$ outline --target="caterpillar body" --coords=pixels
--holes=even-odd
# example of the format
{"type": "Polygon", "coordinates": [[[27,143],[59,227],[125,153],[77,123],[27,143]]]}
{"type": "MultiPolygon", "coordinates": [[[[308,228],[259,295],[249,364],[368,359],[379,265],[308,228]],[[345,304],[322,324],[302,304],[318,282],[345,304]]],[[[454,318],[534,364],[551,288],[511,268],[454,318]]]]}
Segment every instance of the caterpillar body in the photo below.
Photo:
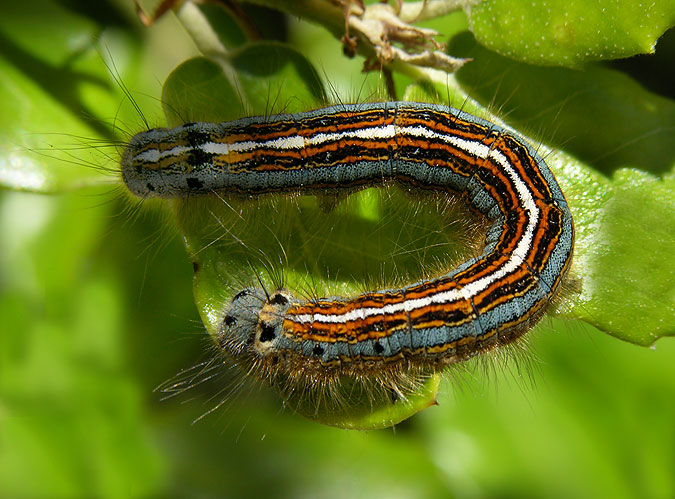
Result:
{"type": "Polygon", "coordinates": [[[190,123],[171,129],[156,129],[140,133],[131,140],[121,161],[123,179],[130,191],[140,197],[182,197],[212,194],[258,196],[267,193],[333,193],[392,183],[419,190],[428,190],[462,196],[470,208],[488,218],[489,228],[481,254],[436,277],[397,288],[371,291],[356,296],[301,300],[284,288],[269,293],[261,287],[250,287],[236,294],[223,313],[218,335],[223,349],[257,376],[301,380],[308,387],[318,379],[377,376],[384,372],[399,374],[407,370],[434,372],[493,348],[514,341],[538,321],[557,292],[571,264],[574,241],[574,226],[569,206],[553,174],[534,149],[514,133],[482,119],[450,107],[408,102],[335,106],[302,113],[247,118],[225,123],[190,123]]]}

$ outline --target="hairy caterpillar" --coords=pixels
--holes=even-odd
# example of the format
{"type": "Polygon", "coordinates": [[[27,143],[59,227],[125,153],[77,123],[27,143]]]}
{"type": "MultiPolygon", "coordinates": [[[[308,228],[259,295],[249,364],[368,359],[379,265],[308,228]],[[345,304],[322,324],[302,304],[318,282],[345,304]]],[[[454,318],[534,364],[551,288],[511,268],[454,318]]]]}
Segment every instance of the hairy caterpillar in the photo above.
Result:
{"type": "Polygon", "coordinates": [[[558,290],[571,262],[575,232],[569,207],[552,173],[536,152],[514,134],[484,120],[449,107],[406,102],[391,102],[362,105],[342,105],[303,113],[247,118],[225,123],[189,123],[173,129],[153,129],[133,137],[122,158],[122,178],[131,192],[140,197],[184,197],[209,194],[256,196],[267,193],[352,191],[370,186],[394,183],[415,189],[460,194],[472,210],[486,216],[490,225],[481,255],[433,279],[417,282],[395,289],[381,289],[349,298],[338,297],[302,301],[283,288],[270,293],[261,288],[248,288],[236,294],[224,312],[218,335],[222,348],[250,373],[277,384],[293,384],[305,388],[347,379],[399,386],[409,374],[424,375],[517,339],[537,322],[558,290]]]}

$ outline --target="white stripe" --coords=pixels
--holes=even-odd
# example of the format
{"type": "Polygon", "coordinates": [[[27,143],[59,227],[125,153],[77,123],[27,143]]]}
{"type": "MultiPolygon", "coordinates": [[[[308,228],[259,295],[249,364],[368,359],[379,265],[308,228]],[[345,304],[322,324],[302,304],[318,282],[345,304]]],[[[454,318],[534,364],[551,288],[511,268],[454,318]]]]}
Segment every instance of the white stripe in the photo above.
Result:
{"type": "Polygon", "coordinates": [[[282,150],[295,149],[301,149],[305,147],[305,138],[296,134],[295,136],[283,137],[263,142],[248,141],[236,142],[229,145],[230,151],[237,152],[243,152],[254,151],[257,149],[269,148],[282,150]]]}
{"type": "Polygon", "coordinates": [[[230,146],[228,143],[212,142],[202,144],[201,148],[205,153],[223,155],[229,154],[230,150],[230,146]]]}
{"type": "MultiPolygon", "coordinates": [[[[401,127],[391,124],[383,126],[377,126],[345,132],[328,134],[322,133],[306,137],[299,135],[278,138],[262,142],[247,140],[230,144],[217,142],[208,142],[194,147],[207,153],[216,154],[227,154],[232,151],[239,153],[251,152],[260,149],[275,149],[279,150],[302,149],[308,146],[314,146],[329,142],[336,142],[349,139],[392,139],[398,136],[410,136],[441,140],[454,146],[476,157],[485,158],[489,151],[489,147],[478,141],[471,141],[441,134],[422,126],[401,127]]],[[[190,150],[189,146],[177,146],[161,152],[157,149],[149,149],[136,155],[133,160],[145,162],[156,162],[167,157],[180,155],[190,150]]]]}
{"type": "Polygon", "coordinates": [[[178,146],[161,152],[157,149],[149,149],[142,152],[138,154],[133,157],[132,161],[147,162],[155,163],[166,157],[171,156],[177,156],[193,149],[192,147],[184,146],[178,146]]]}
{"type": "MultiPolygon", "coordinates": [[[[376,126],[355,130],[330,134],[322,133],[306,137],[298,135],[273,139],[265,142],[245,141],[230,144],[230,150],[238,152],[254,151],[258,149],[301,149],[311,145],[318,145],[328,142],[336,142],[348,139],[392,139],[400,135],[442,140],[452,144],[468,153],[485,159],[490,149],[479,141],[470,141],[451,136],[442,135],[422,126],[401,127],[391,124],[383,126],[376,126]]],[[[207,143],[199,147],[207,152],[213,143],[207,143]]]]}

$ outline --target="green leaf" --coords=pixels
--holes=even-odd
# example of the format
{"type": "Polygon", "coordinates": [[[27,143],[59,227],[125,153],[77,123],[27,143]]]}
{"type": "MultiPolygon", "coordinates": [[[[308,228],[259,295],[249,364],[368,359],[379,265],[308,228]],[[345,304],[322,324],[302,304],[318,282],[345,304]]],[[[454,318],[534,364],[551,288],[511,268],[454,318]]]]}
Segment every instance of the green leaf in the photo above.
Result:
{"type": "Polygon", "coordinates": [[[583,282],[584,291],[578,307],[574,308],[573,316],[581,318],[614,336],[641,345],[652,345],[659,337],[675,335],[675,265],[671,259],[673,239],[675,232],[675,176],[671,174],[662,180],[637,169],[624,169],[616,172],[602,196],[603,200],[585,208],[599,214],[593,233],[581,240],[589,249],[582,254],[583,282]]]}
{"type": "Polygon", "coordinates": [[[245,89],[245,95],[241,97],[247,102],[251,112],[258,114],[274,112],[278,109],[285,111],[308,109],[326,100],[322,82],[312,64],[298,51],[287,45],[274,42],[259,42],[247,45],[229,54],[229,60],[241,79],[242,88],[245,89]]]}
{"type": "Polygon", "coordinates": [[[223,54],[220,58],[198,57],[187,61],[178,66],[167,79],[163,87],[162,100],[168,123],[173,126],[190,121],[226,121],[253,114],[267,114],[294,109],[303,109],[317,105],[325,100],[322,84],[315,70],[305,58],[292,48],[275,42],[262,42],[247,45],[229,54],[223,54]]]}
{"type": "Polygon", "coordinates": [[[436,400],[441,379],[441,375],[435,375],[430,377],[408,394],[406,400],[397,400],[392,402],[392,393],[379,387],[352,380],[342,380],[337,391],[331,391],[330,395],[336,399],[348,401],[335,404],[319,402],[307,398],[307,394],[297,393],[286,398],[287,405],[296,412],[312,420],[327,425],[345,429],[366,430],[377,430],[391,427],[396,425],[425,409],[433,405],[437,405],[436,400]]]}
{"type": "Polygon", "coordinates": [[[624,1],[601,0],[593,2],[581,0],[547,0],[543,1],[519,0],[486,0],[470,8],[469,13],[471,29],[477,40],[486,47],[498,53],[513,59],[539,65],[552,65],[572,67],[591,61],[623,58],[644,53],[653,53],[657,40],[664,32],[675,24],[675,2],[664,0],[647,3],[624,1]]]}
{"type": "Polygon", "coordinates": [[[233,83],[233,73],[211,59],[204,57],[195,57],[184,62],[174,69],[165,82],[162,91],[162,101],[168,126],[177,126],[183,123],[198,121],[211,121],[215,122],[235,119],[240,116],[242,111],[240,96],[233,83]]]}

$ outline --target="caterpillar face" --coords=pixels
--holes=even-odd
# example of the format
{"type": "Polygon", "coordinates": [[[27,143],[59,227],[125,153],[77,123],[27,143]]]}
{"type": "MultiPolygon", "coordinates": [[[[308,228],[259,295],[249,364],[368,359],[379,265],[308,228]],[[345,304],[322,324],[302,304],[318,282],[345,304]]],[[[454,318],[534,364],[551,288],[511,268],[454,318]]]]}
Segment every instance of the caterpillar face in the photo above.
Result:
{"type": "Polygon", "coordinates": [[[226,352],[234,356],[248,354],[254,358],[262,358],[271,355],[276,349],[282,335],[282,327],[285,314],[292,301],[292,295],[284,290],[278,290],[271,294],[260,288],[246,288],[235,295],[225,313],[218,334],[219,341],[226,352]]]}

